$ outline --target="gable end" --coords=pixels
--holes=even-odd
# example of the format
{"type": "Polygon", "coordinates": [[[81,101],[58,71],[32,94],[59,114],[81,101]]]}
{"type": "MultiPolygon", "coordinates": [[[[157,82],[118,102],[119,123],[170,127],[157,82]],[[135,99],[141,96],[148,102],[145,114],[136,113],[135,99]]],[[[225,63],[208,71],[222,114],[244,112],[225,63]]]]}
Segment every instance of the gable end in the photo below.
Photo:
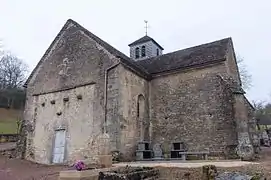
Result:
{"type": "Polygon", "coordinates": [[[25,87],[26,88],[30,81],[33,77],[40,66],[44,61],[46,58],[50,53],[55,45],[61,37],[63,34],[65,30],[69,28],[69,26],[71,26],[74,24],[71,24],[69,20],[68,20],[57,35],[46,51],[40,60],[31,73],[25,83],[23,87],[25,87]]]}
{"type": "Polygon", "coordinates": [[[116,57],[120,59],[121,63],[123,64],[131,70],[135,72],[142,77],[147,79],[149,78],[149,74],[142,66],[137,64],[134,62],[128,57],[101,39],[93,34],[73,20],[69,19],[62,28],[48,48],[44,54],[41,59],[35,67],[33,71],[31,73],[24,85],[25,89],[27,87],[31,80],[34,76],[38,69],[41,65],[46,59],[46,58],[50,53],[55,45],[61,37],[65,31],[66,30],[71,26],[75,26],[93,40],[103,47],[110,53],[116,57]]]}

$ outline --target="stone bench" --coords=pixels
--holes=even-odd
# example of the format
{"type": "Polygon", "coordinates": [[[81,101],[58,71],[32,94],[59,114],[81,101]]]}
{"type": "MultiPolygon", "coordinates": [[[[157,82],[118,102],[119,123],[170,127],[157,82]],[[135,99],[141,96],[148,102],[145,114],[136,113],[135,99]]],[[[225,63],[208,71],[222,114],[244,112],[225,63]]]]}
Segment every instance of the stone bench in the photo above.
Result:
{"type": "Polygon", "coordinates": [[[180,149],[178,150],[171,150],[170,153],[170,157],[173,159],[180,158],[181,156],[181,154],[179,153],[186,152],[186,150],[184,149],[180,149]]]}
{"type": "Polygon", "coordinates": [[[136,160],[141,161],[148,160],[146,161],[151,160],[152,156],[152,151],[150,150],[136,150],[136,160]]]}
{"type": "MultiPolygon", "coordinates": [[[[185,160],[184,161],[187,159],[187,155],[199,155],[203,156],[206,161],[208,159],[209,151],[204,151],[196,152],[192,152],[186,151],[188,152],[179,152],[179,155],[181,155],[181,160],[185,160]]],[[[174,159],[179,159],[177,158],[171,158],[174,159]]]]}
{"type": "Polygon", "coordinates": [[[153,153],[151,149],[150,148],[150,142],[144,141],[140,142],[138,142],[136,153],[136,160],[138,161],[147,160],[151,160],[152,156],[152,152],[153,153]]]}

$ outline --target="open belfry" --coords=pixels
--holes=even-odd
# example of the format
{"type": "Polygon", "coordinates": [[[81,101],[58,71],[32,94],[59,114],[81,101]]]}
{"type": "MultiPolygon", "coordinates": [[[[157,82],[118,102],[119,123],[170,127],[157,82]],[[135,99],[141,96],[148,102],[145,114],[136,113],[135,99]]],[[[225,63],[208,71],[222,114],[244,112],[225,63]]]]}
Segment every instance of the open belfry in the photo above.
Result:
{"type": "Polygon", "coordinates": [[[252,157],[255,152],[255,125],[254,110],[244,94],[237,65],[232,39],[227,38],[185,49],[163,54],[164,48],[147,34],[130,44],[130,58],[72,20],[68,20],[57,36],[44,54],[26,82],[27,96],[24,114],[24,124],[20,144],[22,155],[29,160],[44,164],[66,163],[74,161],[78,157],[93,163],[98,162],[100,156],[116,154],[121,161],[128,161],[138,159],[163,159],[165,155],[169,158],[185,158],[183,151],[188,152],[196,152],[204,156],[221,155],[229,157],[236,155],[243,158],[252,157]]]}

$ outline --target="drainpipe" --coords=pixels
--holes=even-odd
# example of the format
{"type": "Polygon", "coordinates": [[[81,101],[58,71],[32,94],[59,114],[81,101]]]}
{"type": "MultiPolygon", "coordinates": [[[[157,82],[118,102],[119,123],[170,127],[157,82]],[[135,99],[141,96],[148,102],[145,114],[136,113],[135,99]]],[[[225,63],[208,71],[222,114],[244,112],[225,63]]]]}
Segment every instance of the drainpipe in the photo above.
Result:
{"type": "Polygon", "coordinates": [[[106,118],[107,114],[107,95],[108,79],[108,72],[120,64],[120,60],[117,60],[119,61],[115,64],[114,64],[105,70],[105,81],[104,96],[104,111],[105,111],[104,115],[104,119],[103,132],[106,133],[107,133],[106,125],[107,123],[107,116],[106,118]]]}

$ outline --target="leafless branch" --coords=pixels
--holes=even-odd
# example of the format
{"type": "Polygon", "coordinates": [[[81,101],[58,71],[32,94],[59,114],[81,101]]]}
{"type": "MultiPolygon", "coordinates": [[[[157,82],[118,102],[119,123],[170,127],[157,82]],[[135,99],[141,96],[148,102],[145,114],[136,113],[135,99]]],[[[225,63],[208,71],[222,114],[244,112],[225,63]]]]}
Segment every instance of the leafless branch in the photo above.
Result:
{"type": "Polygon", "coordinates": [[[248,72],[246,64],[244,63],[244,59],[242,57],[238,56],[237,57],[237,63],[240,75],[240,76],[242,83],[243,88],[246,90],[250,89],[252,86],[252,75],[248,72]]]}

